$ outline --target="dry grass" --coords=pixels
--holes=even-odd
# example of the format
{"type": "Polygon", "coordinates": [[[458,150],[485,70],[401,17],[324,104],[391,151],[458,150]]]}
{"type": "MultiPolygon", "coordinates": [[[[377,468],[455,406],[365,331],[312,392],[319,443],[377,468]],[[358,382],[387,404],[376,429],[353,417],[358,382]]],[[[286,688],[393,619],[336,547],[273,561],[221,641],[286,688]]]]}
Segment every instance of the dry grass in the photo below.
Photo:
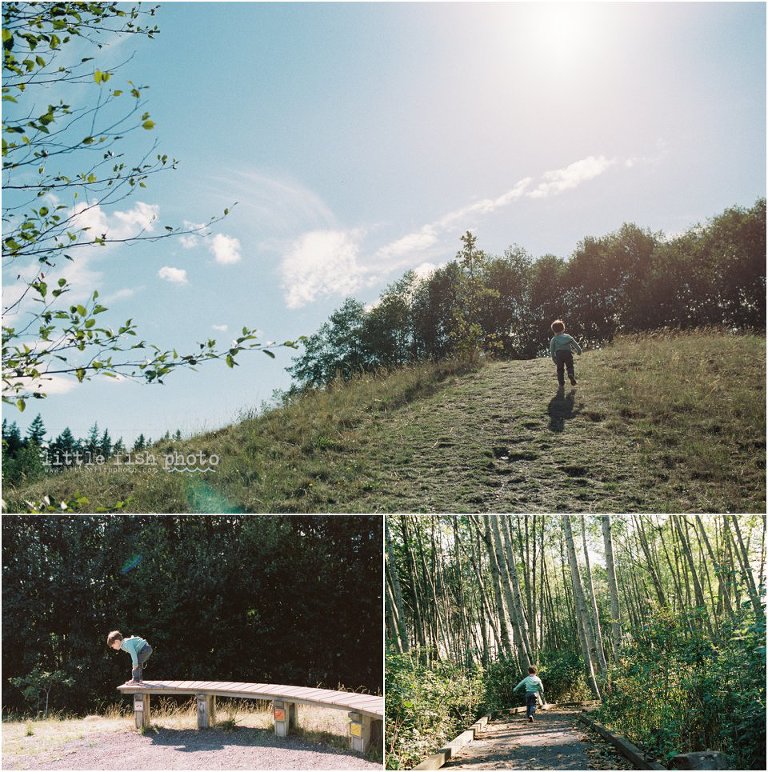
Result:
{"type": "Polygon", "coordinates": [[[49,495],[54,502],[87,496],[79,511],[98,511],[123,501],[130,512],[765,512],[765,338],[710,329],[682,333],[663,332],[625,338],[577,359],[578,389],[557,395],[554,369],[549,359],[487,363],[480,367],[423,365],[380,376],[365,376],[349,384],[306,396],[285,407],[182,443],[162,443],[154,449],[159,455],[176,450],[218,455],[222,463],[207,476],[169,473],[160,469],[111,468],[68,473],[20,491],[7,491],[9,511],[26,511],[25,501],[49,495]]]}

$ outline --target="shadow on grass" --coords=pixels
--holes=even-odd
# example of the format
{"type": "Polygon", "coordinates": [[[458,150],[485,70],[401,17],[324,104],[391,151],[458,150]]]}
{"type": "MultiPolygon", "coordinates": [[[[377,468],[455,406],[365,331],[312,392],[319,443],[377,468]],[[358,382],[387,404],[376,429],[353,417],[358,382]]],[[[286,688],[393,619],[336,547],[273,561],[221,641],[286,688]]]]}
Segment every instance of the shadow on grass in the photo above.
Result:
{"type": "Polygon", "coordinates": [[[549,429],[554,432],[564,432],[566,421],[575,417],[579,411],[574,409],[575,399],[575,391],[572,389],[566,396],[563,388],[560,388],[549,403],[548,408],[548,413],[550,417],[549,429]]]}

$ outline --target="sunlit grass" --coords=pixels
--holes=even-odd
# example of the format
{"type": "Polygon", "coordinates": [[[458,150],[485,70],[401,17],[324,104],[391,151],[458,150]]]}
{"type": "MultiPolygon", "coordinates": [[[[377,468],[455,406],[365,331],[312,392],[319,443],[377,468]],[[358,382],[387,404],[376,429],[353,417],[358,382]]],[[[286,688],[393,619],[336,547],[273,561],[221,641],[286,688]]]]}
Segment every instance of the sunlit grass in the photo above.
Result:
{"type": "Polygon", "coordinates": [[[124,512],[213,512],[546,511],[763,512],[765,503],[765,337],[714,330],[695,330],[686,332],[657,332],[621,338],[576,360],[579,385],[568,401],[554,399],[554,371],[549,360],[486,362],[472,368],[454,364],[425,364],[386,374],[370,375],[295,399],[290,405],[258,415],[245,413],[238,424],[180,442],[161,442],[151,449],[159,456],[168,452],[202,453],[221,459],[214,473],[177,475],[160,468],[116,467],[68,472],[20,490],[5,492],[10,511],[27,511],[26,501],[88,499],[78,511],[92,511],[126,501],[124,512]]]}

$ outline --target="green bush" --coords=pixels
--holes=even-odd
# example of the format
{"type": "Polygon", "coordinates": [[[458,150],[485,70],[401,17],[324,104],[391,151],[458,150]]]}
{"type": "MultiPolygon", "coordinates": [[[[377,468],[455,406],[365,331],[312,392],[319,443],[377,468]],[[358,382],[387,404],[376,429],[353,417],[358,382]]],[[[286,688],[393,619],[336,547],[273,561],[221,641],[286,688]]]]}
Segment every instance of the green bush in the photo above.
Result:
{"type": "MultiPolygon", "coordinates": [[[[570,652],[553,651],[542,653],[538,673],[544,685],[545,696],[548,702],[578,702],[590,699],[591,695],[584,676],[582,661],[577,654],[570,652]]],[[[513,689],[528,673],[521,670],[516,660],[507,658],[501,658],[488,666],[485,677],[485,705],[488,710],[496,712],[523,705],[525,701],[522,691],[514,694],[513,689]]]]}
{"type": "Polygon", "coordinates": [[[658,613],[646,626],[643,639],[624,649],[622,658],[612,671],[612,691],[606,694],[599,712],[601,719],[658,758],[667,761],[677,754],[708,749],[725,752],[730,757],[735,769],[765,769],[765,618],[755,620],[754,612],[744,608],[741,620],[723,625],[718,632],[719,644],[713,645],[705,636],[703,623],[697,611],[684,614],[658,613]]]}
{"type": "Polygon", "coordinates": [[[551,651],[542,653],[539,674],[544,684],[546,698],[550,702],[580,702],[593,699],[593,695],[587,683],[582,658],[574,652],[568,651],[551,651]]]}
{"type": "Polygon", "coordinates": [[[483,689],[483,675],[480,669],[469,671],[451,662],[437,661],[425,664],[420,657],[425,652],[413,651],[408,654],[387,654],[387,672],[386,721],[387,732],[386,749],[387,769],[407,769],[412,767],[474,722],[481,712],[483,689]]]}

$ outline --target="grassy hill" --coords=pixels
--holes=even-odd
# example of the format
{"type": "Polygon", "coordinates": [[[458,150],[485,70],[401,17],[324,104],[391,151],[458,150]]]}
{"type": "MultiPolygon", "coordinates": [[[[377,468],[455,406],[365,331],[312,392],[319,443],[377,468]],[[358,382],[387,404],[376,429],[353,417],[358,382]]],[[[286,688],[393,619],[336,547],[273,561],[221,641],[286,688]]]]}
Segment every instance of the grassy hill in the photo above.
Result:
{"type": "Polygon", "coordinates": [[[551,360],[489,361],[475,368],[452,365],[422,365],[384,376],[365,376],[349,384],[300,398],[288,406],[182,442],[163,442],[151,448],[158,466],[108,466],[66,472],[19,491],[5,491],[8,511],[26,511],[25,501],[75,501],[84,512],[121,503],[130,512],[696,512],[765,512],[765,337],[697,331],[683,334],[657,333],[621,339],[602,349],[589,351],[575,361],[579,386],[558,395],[551,360]],[[164,453],[202,453],[220,460],[214,471],[203,473],[171,473],[162,467],[164,453]]]}

